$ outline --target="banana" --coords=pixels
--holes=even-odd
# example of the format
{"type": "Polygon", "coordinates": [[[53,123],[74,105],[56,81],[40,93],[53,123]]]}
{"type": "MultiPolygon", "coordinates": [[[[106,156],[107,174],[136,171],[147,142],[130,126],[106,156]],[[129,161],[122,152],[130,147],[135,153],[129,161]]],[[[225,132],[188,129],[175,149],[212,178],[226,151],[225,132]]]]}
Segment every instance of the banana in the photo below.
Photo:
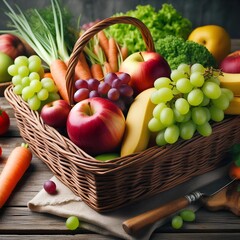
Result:
{"type": "Polygon", "coordinates": [[[228,108],[224,111],[226,113],[224,114],[236,115],[240,114],[240,97],[234,97],[232,101],[230,103],[228,108]]]}
{"type": "Polygon", "coordinates": [[[149,141],[151,133],[148,129],[148,123],[152,117],[152,113],[155,106],[150,99],[151,94],[157,89],[153,88],[150,88],[143,91],[137,95],[130,107],[126,119],[126,128],[121,148],[121,154],[120,152],[121,157],[137,152],[145,150],[148,146],[149,141]]]}
{"type": "Polygon", "coordinates": [[[223,72],[223,76],[219,76],[220,83],[221,87],[227,88],[231,90],[233,92],[234,96],[240,96],[240,73],[227,73],[223,72]]]}

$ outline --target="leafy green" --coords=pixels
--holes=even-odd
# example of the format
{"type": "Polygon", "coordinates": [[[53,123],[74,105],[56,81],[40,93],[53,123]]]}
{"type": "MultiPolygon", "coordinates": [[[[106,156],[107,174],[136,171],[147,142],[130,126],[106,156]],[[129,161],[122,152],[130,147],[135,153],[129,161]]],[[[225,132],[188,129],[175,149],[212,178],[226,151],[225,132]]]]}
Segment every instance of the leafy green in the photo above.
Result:
{"type": "Polygon", "coordinates": [[[217,64],[215,59],[213,56],[205,46],[189,40],[184,40],[183,38],[170,35],[166,37],[161,39],[158,39],[155,43],[156,52],[160,53],[167,61],[169,64],[171,69],[175,69],[182,63],[192,64],[196,63],[200,63],[205,67],[209,66],[216,67],[217,67],[217,64]]]}
{"type": "MultiPolygon", "coordinates": [[[[113,16],[125,16],[123,15],[134,17],[139,19],[147,26],[150,31],[155,43],[159,38],[163,38],[169,35],[179,36],[186,39],[190,33],[192,29],[192,23],[187,19],[182,17],[180,13],[170,4],[163,3],[162,8],[157,11],[155,8],[150,5],[138,5],[135,10],[131,10],[124,13],[117,13],[113,16]]],[[[145,50],[145,45],[142,39],[141,33],[136,27],[129,24],[116,24],[109,27],[106,31],[117,40],[119,44],[127,46],[130,54],[137,51],[145,50]]]]}

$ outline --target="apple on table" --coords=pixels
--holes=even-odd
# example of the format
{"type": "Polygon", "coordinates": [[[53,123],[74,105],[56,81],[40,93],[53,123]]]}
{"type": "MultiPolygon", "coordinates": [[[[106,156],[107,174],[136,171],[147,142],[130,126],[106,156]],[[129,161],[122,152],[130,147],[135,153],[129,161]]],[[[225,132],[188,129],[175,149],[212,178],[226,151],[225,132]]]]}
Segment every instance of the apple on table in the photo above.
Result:
{"type": "Polygon", "coordinates": [[[131,76],[131,80],[129,84],[133,88],[136,95],[145,90],[154,86],[154,82],[157,78],[162,77],[169,77],[171,72],[170,66],[167,62],[159,53],[150,51],[140,51],[142,52],[137,52],[130,55],[123,61],[119,68],[119,72],[123,72],[127,73],[131,76]]]}
{"type": "Polygon", "coordinates": [[[69,139],[87,153],[92,156],[94,156],[105,153],[114,152],[116,151],[120,144],[125,130],[125,118],[120,108],[115,104],[109,100],[104,98],[98,97],[95,97],[83,100],[74,105],[70,112],[68,116],[67,123],[67,131],[69,139]]]}

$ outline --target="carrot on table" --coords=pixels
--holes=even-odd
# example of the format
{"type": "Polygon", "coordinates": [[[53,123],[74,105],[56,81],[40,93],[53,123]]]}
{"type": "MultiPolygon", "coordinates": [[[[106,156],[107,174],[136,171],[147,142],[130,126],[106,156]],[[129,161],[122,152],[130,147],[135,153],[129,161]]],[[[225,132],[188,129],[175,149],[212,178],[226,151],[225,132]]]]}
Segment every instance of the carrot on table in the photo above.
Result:
{"type": "Polygon", "coordinates": [[[108,57],[109,41],[109,40],[106,35],[104,31],[102,30],[100,31],[99,31],[97,35],[99,40],[99,44],[103,50],[106,57],[107,59],[108,57]]]}
{"type": "Polygon", "coordinates": [[[57,59],[53,61],[50,66],[50,71],[53,79],[58,89],[60,96],[69,103],[69,98],[66,85],[66,80],[65,78],[67,70],[67,66],[65,62],[63,60],[57,59]]]}
{"type": "Polygon", "coordinates": [[[108,57],[108,61],[110,65],[113,72],[117,72],[118,70],[118,47],[116,42],[114,38],[112,37],[110,37],[109,40],[109,44],[108,57]]]}
{"type": "Polygon", "coordinates": [[[81,53],[79,57],[79,59],[76,65],[75,70],[75,75],[77,79],[81,79],[86,80],[92,78],[91,70],[84,54],[85,53],[81,53]]]}
{"type": "Polygon", "coordinates": [[[99,80],[103,79],[104,75],[103,70],[101,64],[97,63],[91,65],[91,69],[92,77],[98,80],[99,80]]]}
{"type": "Polygon", "coordinates": [[[1,173],[0,178],[0,208],[2,208],[5,203],[6,202],[13,191],[15,187],[26,171],[30,165],[30,163],[32,159],[32,154],[30,150],[28,149],[28,145],[26,144],[22,144],[22,145],[15,148],[13,150],[9,156],[5,166],[4,167],[1,173]]]}

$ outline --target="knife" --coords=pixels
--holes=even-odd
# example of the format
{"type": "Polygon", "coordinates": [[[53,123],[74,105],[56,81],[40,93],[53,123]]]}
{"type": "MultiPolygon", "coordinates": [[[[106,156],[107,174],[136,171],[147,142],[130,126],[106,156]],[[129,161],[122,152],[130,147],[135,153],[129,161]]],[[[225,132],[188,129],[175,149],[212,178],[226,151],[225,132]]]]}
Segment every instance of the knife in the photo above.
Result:
{"type": "Polygon", "coordinates": [[[174,200],[159,207],[148,211],[127,220],[123,222],[122,226],[126,233],[130,235],[137,235],[137,233],[144,228],[153,224],[160,220],[173,214],[185,208],[198,200],[202,201],[206,201],[207,198],[212,196],[216,194],[222,190],[227,187],[237,179],[232,179],[227,176],[218,179],[207,185],[184,196],[174,200]]]}

